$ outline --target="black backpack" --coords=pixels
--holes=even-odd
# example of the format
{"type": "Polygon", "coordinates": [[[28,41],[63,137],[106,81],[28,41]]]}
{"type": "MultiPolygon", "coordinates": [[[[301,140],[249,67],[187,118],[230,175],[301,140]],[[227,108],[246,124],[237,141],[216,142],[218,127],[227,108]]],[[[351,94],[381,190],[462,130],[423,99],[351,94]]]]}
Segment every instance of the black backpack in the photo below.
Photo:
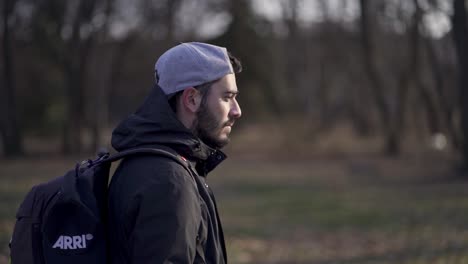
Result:
{"type": "Polygon", "coordinates": [[[64,175],[45,183],[34,186],[21,204],[16,215],[16,222],[10,244],[10,250],[11,264],[102,264],[106,263],[107,259],[106,225],[107,205],[107,193],[110,167],[112,162],[131,155],[148,154],[163,156],[174,160],[187,169],[187,164],[185,159],[167,151],[159,149],[132,149],[112,155],[108,153],[101,153],[95,160],[87,160],[77,164],[75,168],[69,171],[64,175]]]}

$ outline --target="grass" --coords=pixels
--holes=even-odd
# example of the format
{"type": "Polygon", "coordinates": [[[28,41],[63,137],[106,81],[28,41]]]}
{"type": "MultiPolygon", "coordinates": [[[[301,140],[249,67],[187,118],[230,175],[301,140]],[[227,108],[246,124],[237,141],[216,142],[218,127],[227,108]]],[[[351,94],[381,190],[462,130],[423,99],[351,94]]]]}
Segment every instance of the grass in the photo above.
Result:
{"type": "MultiPolygon", "coordinates": [[[[435,156],[408,156],[398,159],[389,159],[363,154],[351,157],[318,156],[256,155],[231,149],[233,155],[207,178],[217,197],[226,235],[230,263],[238,264],[249,263],[359,263],[388,264],[392,263],[415,264],[457,264],[468,263],[468,181],[454,179],[450,160],[435,156]]],[[[7,263],[7,246],[14,222],[14,214],[20,202],[32,185],[62,174],[80,158],[55,158],[45,159],[0,160],[0,263],[7,263]]]]}
{"type": "Polygon", "coordinates": [[[468,182],[452,179],[450,165],[442,160],[429,157],[424,163],[419,158],[394,160],[375,158],[367,160],[363,166],[361,158],[321,160],[296,160],[272,161],[268,159],[254,161],[246,159],[232,160],[209,177],[217,194],[226,230],[230,255],[233,263],[432,263],[466,263],[468,244],[468,182]],[[363,175],[361,171],[368,171],[371,175],[363,175]],[[357,162],[362,169],[356,171],[357,162]]]}

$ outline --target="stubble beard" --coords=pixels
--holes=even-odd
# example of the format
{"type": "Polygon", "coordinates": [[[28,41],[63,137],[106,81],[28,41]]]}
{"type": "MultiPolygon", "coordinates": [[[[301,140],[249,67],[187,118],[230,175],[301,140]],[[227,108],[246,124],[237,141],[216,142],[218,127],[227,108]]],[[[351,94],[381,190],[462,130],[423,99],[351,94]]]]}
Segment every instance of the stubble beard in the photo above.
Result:
{"type": "Polygon", "coordinates": [[[220,149],[227,145],[230,141],[229,137],[223,138],[220,137],[221,130],[231,121],[229,121],[222,124],[208,108],[206,104],[202,104],[197,112],[195,121],[192,127],[192,131],[194,135],[201,139],[204,143],[212,148],[216,149],[220,149]]]}

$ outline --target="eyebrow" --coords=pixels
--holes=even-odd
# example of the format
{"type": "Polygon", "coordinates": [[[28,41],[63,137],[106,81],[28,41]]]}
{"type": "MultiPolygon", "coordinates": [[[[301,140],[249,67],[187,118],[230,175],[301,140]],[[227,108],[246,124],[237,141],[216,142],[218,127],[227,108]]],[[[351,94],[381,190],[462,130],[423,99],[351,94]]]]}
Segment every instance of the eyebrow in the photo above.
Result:
{"type": "Polygon", "coordinates": [[[239,93],[239,91],[225,91],[224,94],[231,94],[238,95],[239,93]]]}

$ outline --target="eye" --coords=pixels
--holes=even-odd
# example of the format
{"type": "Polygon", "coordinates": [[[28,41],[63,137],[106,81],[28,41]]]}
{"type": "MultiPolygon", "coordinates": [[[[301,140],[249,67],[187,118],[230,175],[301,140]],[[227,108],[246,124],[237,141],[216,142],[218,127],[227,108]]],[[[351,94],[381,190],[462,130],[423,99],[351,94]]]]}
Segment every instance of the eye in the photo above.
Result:
{"type": "Polygon", "coordinates": [[[233,93],[228,93],[230,94],[226,94],[223,98],[223,101],[227,101],[225,102],[229,101],[229,100],[234,98],[235,96],[235,94],[233,93]]]}

